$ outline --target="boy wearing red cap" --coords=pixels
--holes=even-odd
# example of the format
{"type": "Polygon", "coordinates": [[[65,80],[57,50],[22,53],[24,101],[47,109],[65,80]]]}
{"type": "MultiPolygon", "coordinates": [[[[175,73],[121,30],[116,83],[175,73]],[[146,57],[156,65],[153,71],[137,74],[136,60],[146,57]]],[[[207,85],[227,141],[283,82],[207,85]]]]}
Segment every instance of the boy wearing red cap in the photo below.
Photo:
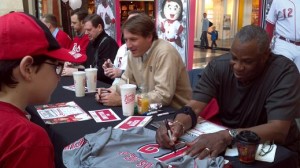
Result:
{"type": "Polygon", "coordinates": [[[75,62],[79,63],[86,61],[86,56],[78,53],[74,54],[68,50],[61,48],[47,27],[39,20],[24,13],[14,12],[0,17],[0,82],[0,152],[0,167],[7,167],[11,168],[18,167],[44,167],[42,168],[54,167],[54,153],[53,146],[45,130],[31,122],[29,117],[25,110],[26,106],[33,104],[41,104],[46,103],[50,100],[50,96],[57,85],[63,68],[64,61],[75,62]]]}

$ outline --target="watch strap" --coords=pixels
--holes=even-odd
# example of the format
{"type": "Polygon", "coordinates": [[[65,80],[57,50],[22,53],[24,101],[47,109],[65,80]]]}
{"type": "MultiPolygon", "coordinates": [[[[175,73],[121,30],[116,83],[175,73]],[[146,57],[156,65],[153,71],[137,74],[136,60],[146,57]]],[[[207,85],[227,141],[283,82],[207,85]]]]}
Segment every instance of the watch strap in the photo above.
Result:
{"type": "Polygon", "coordinates": [[[197,123],[197,117],[195,113],[192,109],[192,108],[188,106],[185,106],[183,107],[179,110],[177,112],[175,117],[175,119],[177,115],[183,113],[190,116],[192,120],[192,129],[197,123]]]}

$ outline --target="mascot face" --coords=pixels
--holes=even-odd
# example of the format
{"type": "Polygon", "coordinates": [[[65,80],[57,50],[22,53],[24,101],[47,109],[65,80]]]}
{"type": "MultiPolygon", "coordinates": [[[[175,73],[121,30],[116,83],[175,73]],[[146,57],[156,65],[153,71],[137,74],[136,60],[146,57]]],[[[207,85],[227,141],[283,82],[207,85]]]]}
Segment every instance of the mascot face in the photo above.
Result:
{"type": "Polygon", "coordinates": [[[173,1],[167,0],[166,4],[165,5],[163,11],[164,9],[164,12],[166,19],[171,20],[177,20],[181,13],[181,9],[182,10],[179,4],[173,1]]]}

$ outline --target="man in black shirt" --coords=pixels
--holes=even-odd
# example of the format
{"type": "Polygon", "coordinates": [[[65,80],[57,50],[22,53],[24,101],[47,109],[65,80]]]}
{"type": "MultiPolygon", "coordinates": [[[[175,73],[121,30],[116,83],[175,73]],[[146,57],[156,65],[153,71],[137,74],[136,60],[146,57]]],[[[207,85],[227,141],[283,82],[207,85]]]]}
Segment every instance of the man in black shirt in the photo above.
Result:
{"type": "Polygon", "coordinates": [[[102,19],[99,15],[94,14],[86,17],[84,21],[84,29],[85,29],[90,41],[87,47],[87,49],[86,54],[87,52],[88,59],[85,63],[86,68],[91,66],[94,67],[98,68],[97,77],[97,79],[103,82],[110,84],[112,84],[113,80],[105,75],[104,76],[104,71],[102,67],[103,63],[108,59],[109,59],[113,62],[117,53],[118,47],[119,49],[118,45],[114,39],[107,34],[106,33],[104,29],[104,23],[102,19]]]}
{"type": "Polygon", "coordinates": [[[167,129],[162,125],[157,131],[156,137],[157,141],[161,146],[171,148],[176,140],[186,131],[196,125],[197,117],[212,98],[216,98],[220,108],[218,116],[224,126],[228,127],[229,129],[210,134],[200,135],[194,142],[187,144],[192,146],[186,153],[193,156],[197,155],[201,159],[209,155],[213,158],[224,151],[228,145],[232,144],[233,139],[236,134],[243,130],[249,130],[254,132],[261,137],[261,142],[269,141],[273,141],[299,153],[300,145],[300,135],[295,123],[295,118],[300,116],[300,78],[298,70],[295,64],[284,56],[276,55],[270,52],[268,36],[266,32],[260,27],[250,25],[242,28],[237,34],[233,42],[230,53],[211,61],[203,72],[198,84],[193,91],[193,99],[186,106],[179,110],[171,126],[173,139],[169,139],[167,135],[167,129]]]}

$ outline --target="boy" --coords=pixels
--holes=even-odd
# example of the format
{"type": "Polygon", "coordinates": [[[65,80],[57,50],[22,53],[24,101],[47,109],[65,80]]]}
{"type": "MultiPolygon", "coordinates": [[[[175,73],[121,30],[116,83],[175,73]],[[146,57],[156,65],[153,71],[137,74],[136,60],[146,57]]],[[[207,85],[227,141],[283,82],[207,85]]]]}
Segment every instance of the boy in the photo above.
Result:
{"type": "Polygon", "coordinates": [[[30,104],[39,104],[46,103],[50,100],[50,96],[57,85],[63,68],[64,61],[75,62],[82,62],[86,60],[86,55],[71,55],[71,51],[61,48],[47,27],[39,20],[25,13],[13,12],[0,17],[0,82],[0,162],[0,167],[7,167],[11,168],[20,167],[33,167],[54,168],[54,152],[53,147],[47,134],[42,128],[32,123],[25,110],[26,106],[30,104]]]}
{"type": "Polygon", "coordinates": [[[211,35],[212,44],[211,42],[211,49],[214,49],[213,46],[217,47],[216,41],[218,38],[218,31],[216,31],[216,27],[214,26],[212,26],[212,31],[207,33],[211,35]]]}

